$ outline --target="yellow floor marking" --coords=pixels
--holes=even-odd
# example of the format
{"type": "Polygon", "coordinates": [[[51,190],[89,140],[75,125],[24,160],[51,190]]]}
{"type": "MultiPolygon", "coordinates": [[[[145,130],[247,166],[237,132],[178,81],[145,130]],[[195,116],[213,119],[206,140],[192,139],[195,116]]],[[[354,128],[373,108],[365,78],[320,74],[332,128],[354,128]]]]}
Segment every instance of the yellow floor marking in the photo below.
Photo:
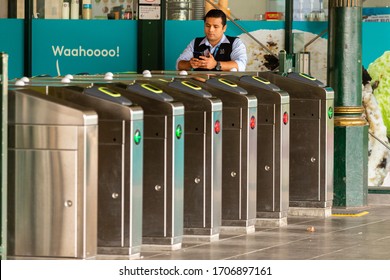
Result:
{"type": "Polygon", "coordinates": [[[338,213],[332,214],[332,216],[345,217],[360,217],[365,215],[369,213],[368,211],[363,211],[363,212],[352,214],[354,213],[345,213],[347,214],[338,213]]]}

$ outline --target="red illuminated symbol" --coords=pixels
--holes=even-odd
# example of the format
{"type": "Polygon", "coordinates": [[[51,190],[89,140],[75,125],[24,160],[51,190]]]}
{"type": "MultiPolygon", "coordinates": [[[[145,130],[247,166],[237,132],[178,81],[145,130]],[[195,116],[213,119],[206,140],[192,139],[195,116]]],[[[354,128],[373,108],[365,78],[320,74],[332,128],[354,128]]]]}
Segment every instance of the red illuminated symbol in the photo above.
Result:
{"type": "Polygon", "coordinates": [[[250,120],[250,128],[253,129],[256,127],[256,119],[253,115],[250,120]]]}
{"type": "Polygon", "coordinates": [[[221,129],[220,125],[220,121],[218,120],[217,120],[214,125],[214,130],[216,134],[220,134],[219,133],[221,129]]]}
{"type": "Polygon", "coordinates": [[[286,125],[288,122],[288,117],[289,119],[288,114],[287,112],[284,112],[283,117],[283,123],[286,125]]]}

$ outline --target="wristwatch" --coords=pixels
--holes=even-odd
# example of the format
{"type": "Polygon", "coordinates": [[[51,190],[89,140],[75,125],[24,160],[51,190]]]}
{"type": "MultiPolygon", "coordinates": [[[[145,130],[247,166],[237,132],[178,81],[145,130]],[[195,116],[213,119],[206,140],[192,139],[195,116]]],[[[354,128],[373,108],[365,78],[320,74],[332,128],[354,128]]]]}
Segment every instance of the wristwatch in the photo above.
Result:
{"type": "Polygon", "coordinates": [[[219,61],[218,60],[215,68],[217,71],[221,71],[221,65],[219,61]]]}

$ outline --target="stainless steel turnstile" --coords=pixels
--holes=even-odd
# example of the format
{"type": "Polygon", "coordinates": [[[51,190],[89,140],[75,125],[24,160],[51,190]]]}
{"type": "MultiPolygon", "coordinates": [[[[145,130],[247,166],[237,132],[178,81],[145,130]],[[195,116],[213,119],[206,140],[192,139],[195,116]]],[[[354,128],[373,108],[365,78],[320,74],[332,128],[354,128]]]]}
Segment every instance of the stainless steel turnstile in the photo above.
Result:
{"type": "Polygon", "coordinates": [[[97,114],[93,111],[69,102],[40,94],[31,89],[20,89],[14,88],[9,90],[9,170],[8,174],[9,188],[9,209],[8,222],[9,230],[8,255],[12,258],[57,258],[86,259],[95,258],[97,253],[97,141],[98,137],[97,114]]]}
{"type": "Polygon", "coordinates": [[[256,96],[258,102],[257,107],[258,111],[257,126],[257,194],[256,198],[257,212],[257,225],[264,226],[282,226],[287,225],[287,217],[289,205],[289,133],[290,129],[289,118],[290,111],[289,96],[287,92],[282,90],[278,87],[267,80],[253,75],[225,75],[224,78],[234,82],[247,90],[249,94],[256,96]]]}
{"type": "Polygon", "coordinates": [[[246,90],[234,83],[222,77],[210,78],[202,82],[195,79],[191,79],[192,82],[202,87],[216,97],[222,100],[223,104],[223,117],[222,162],[222,223],[221,232],[226,231],[234,231],[253,232],[256,221],[256,184],[257,152],[257,100],[255,96],[247,94],[246,90]]]}
{"type": "Polygon", "coordinates": [[[102,84],[85,88],[81,87],[47,87],[47,94],[96,110],[99,118],[98,168],[98,254],[129,255],[134,258],[140,255],[142,239],[142,195],[143,149],[143,111],[141,107],[134,104],[128,99],[102,84]]]}
{"type": "Polygon", "coordinates": [[[143,231],[142,248],[148,249],[149,245],[164,245],[173,250],[181,248],[183,236],[183,211],[184,192],[183,188],[184,180],[184,107],[182,103],[176,101],[167,93],[145,81],[128,84],[111,84],[107,85],[141,106],[144,111],[144,161],[143,180],[144,184],[143,191],[143,231]]]}
{"type": "Polygon", "coordinates": [[[187,80],[172,80],[152,78],[148,82],[162,89],[176,100],[182,102],[185,107],[185,124],[184,169],[184,238],[189,241],[193,240],[208,241],[218,240],[220,231],[221,221],[222,153],[222,101],[212,95],[201,87],[187,80]]]}
{"type": "Polygon", "coordinates": [[[301,73],[291,73],[286,77],[269,72],[260,72],[258,75],[269,80],[285,91],[290,95],[290,164],[289,213],[299,215],[330,216],[333,197],[333,151],[334,143],[333,136],[334,120],[333,116],[334,102],[334,93],[332,89],[327,87],[314,78],[301,73]]]}

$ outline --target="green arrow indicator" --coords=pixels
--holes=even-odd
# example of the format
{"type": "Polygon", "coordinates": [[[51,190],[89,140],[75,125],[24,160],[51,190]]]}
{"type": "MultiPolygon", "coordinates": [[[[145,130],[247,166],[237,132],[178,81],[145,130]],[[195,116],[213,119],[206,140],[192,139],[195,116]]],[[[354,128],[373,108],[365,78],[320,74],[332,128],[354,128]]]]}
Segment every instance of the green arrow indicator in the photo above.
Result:
{"type": "Polygon", "coordinates": [[[183,131],[181,125],[177,125],[175,133],[177,138],[180,139],[182,135],[183,131]]]}
{"type": "Polygon", "coordinates": [[[134,134],[134,141],[137,146],[140,142],[142,137],[141,136],[141,132],[137,129],[134,134]]]}

